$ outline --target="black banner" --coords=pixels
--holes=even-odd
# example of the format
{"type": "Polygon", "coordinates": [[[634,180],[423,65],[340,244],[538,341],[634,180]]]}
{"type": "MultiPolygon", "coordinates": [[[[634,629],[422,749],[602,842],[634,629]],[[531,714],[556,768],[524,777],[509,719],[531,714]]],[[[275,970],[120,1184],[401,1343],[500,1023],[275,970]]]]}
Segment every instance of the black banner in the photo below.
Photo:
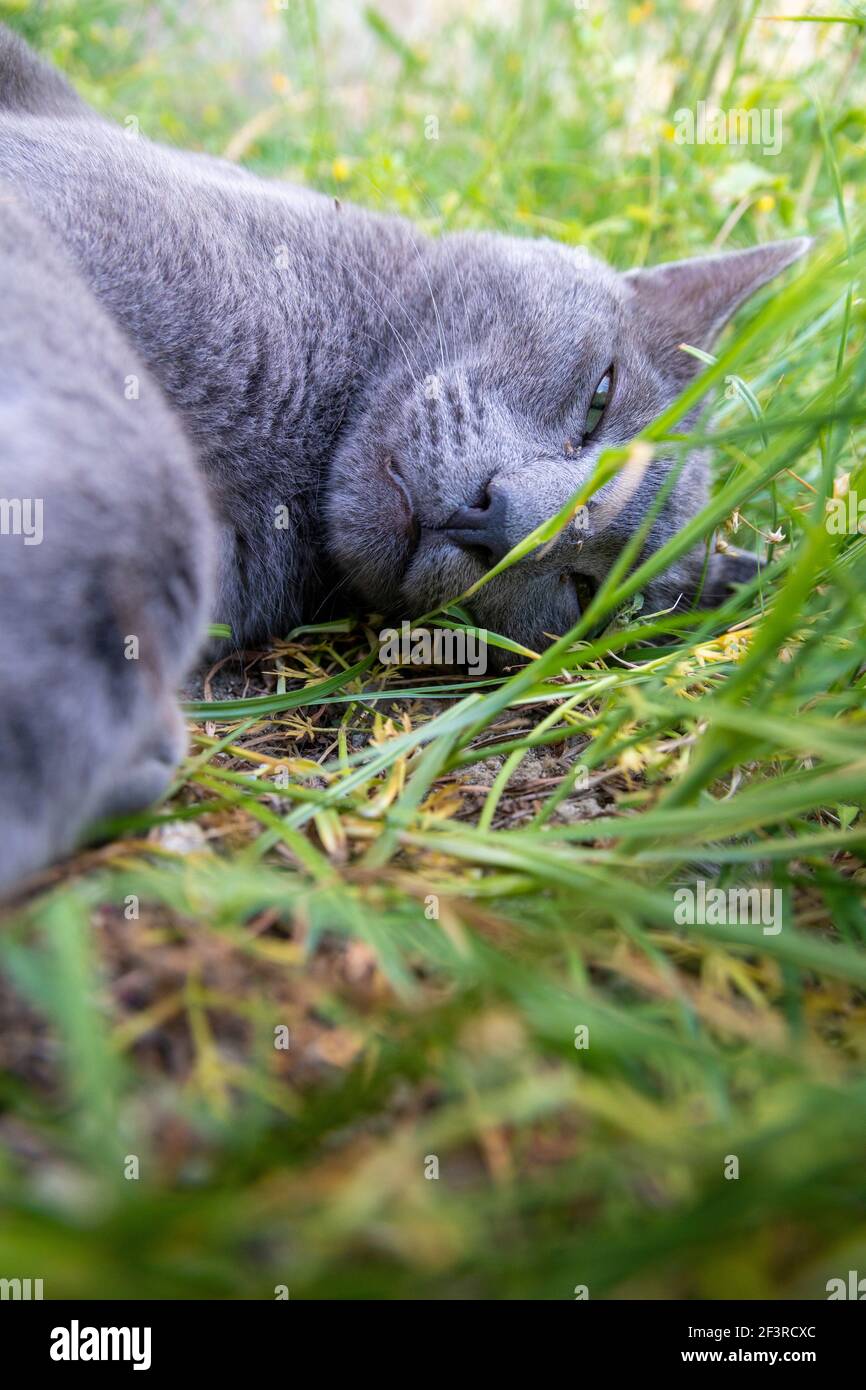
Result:
{"type": "MultiPolygon", "coordinates": [[[[429,1373],[440,1359],[444,1371],[454,1372],[455,1347],[441,1336],[453,1315],[456,1329],[476,1338],[482,1332],[484,1359],[497,1360],[497,1350],[513,1356],[515,1336],[521,1338],[520,1324],[525,1318],[527,1335],[537,1328],[546,1340],[525,1344],[530,1356],[567,1355],[576,1367],[601,1363],[613,1370],[666,1371],[674,1367],[807,1366],[824,1373],[848,1366],[861,1352],[865,1312],[856,1301],[838,1299],[825,1302],[722,1302],[712,1303],[576,1301],[569,1307],[535,1303],[507,1304],[507,1321],[492,1339],[483,1329],[498,1324],[495,1306],[458,1303],[450,1316],[440,1304],[418,1303],[400,1307],[399,1339],[412,1329],[424,1336],[421,1365],[429,1373]],[[434,1317],[428,1337],[422,1329],[434,1317]]],[[[289,1299],[272,1303],[58,1302],[0,1301],[0,1333],[5,1353],[26,1368],[64,1378],[110,1372],[160,1376],[166,1372],[246,1373],[269,1364],[293,1374],[299,1356],[308,1357],[320,1348],[304,1339],[322,1329],[329,1376],[342,1352],[358,1371],[366,1349],[380,1368],[392,1334],[379,1325],[375,1305],[338,1302],[293,1302],[289,1299]],[[373,1352],[369,1336],[374,1330],[390,1338],[385,1347],[373,1352]]]]}

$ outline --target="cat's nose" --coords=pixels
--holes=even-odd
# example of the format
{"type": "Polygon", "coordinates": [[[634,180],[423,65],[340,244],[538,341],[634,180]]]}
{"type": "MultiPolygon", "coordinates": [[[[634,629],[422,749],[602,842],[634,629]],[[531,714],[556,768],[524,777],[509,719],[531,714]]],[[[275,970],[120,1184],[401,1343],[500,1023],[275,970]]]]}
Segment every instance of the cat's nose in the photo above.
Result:
{"type": "Polygon", "coordinates": [[[455,543],[465,549],[485,551],[493,561],[498,561],[512,548],[514,541],[509,538],[511,517],[507,492],[492,483],[488,488],[483,503],[479,506],[464,506],[457,509],[442,529],[444,534],[455,543]]]}

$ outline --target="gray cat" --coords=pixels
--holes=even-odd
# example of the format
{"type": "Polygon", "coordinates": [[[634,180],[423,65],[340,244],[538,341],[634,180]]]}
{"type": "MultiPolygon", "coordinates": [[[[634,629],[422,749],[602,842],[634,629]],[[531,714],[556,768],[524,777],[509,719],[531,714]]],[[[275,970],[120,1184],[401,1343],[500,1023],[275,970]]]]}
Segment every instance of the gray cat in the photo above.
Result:
{"type": "MultiPolygon", "coordinates": [[[[3,407],[29,422],[2,429],[0,494],[45,497],[45,545],[27,548],[0,535],[6,657],[0,692],[0,885],[63,850],[116,789],[121,804],[144,802],[155,790],[145,775],[135,796],[137,762],[153,733],[144,714],[152,681],[151,724],[166,728],[167,692],[200,633],[210,547],[209,516],[190,461],[194,454],[216,519],[216,592],[211,611],[243,646],[354,600],[370,609],[412,617],[458,594],[573,494],[607,446],[628,442],[677,396],[697,366],[678,344],[707,348],[741,302],[807,250],[805,238],[621,275],[573,247],[496,235],[456,234],[432,241],[405,220],[376,215],[305,190],[259,179],[223,161],[164,148],[99,117],[18,39],[0,27],[0,175],[37,220],[7,204],[2,227],[3,407]],[[146,634],[151,674],[117,665],[117,643],[127,634],[146,634]],[[54,801],[52,788],[65,779],[79,788],[75,811],[54,801]]],[[[478,622],[536,649],[575,624],[584,603],[644,516],[672,461],[657,457],[630,492],[615,481],[595,495],[579,535],[573,528],[482,589],[472,607],[478,622]]],[[[646,551],[657,547],[701,508],[707,495],[707,459],[693,455],[652,526],[646,551]]],[[[703,547],[647,589],[652,609],[690,602],[704,563],[703,547]]],[[[749,557],[713,555],[700,602],[715,603],[754,566],[749,557]]]]}

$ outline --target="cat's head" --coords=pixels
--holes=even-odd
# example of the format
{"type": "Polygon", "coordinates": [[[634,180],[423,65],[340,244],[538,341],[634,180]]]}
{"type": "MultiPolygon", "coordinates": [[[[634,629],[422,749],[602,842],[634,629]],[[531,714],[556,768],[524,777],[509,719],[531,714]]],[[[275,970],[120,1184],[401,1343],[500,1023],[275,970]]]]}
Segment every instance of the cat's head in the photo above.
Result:
{"type": "MultiPolygon", "coordinates": [[[[547,241],[525,241],[494,235],[456,235],[431,244],[415,275],[424,279],[398,321],[400,341],[391,366],[342,440],[329,479],[328,518],[330,548],[361,598],[373,610],[412,618],[460,594],[528,533],[559,511],[592,472],[603,449],[629,442],[674,400],[700,365],[680,344],[707,349],[741,302],[806,251],[806,238],[620,274],[581,251],[547,241]]],[[[672,464],[672,457],[656,454],[642,472],[632,467],[597,491],[583,512],[550,543],[482,587],[471,603],[477,622],[537,650],[569,629],[643,517],[672,464]]],[[[689,457],[649,533],[644,553],[657,547],[703,507],[707,496],[706,458],[698,451],[689,457]]],[[[648,587],[648,611],[691,602],[705,561],[703,547],[648,587]]],[[[722,601],[731,581],[745,577],[743,561],[716,554],[703,581],[702,606],[722,601]]]]}

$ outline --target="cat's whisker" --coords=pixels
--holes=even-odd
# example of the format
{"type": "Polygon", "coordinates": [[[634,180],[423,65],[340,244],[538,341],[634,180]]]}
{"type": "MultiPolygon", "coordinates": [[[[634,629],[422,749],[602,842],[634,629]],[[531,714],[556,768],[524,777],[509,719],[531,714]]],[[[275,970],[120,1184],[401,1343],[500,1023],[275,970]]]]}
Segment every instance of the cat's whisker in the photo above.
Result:
{"type": "Polygon", "coordinates": [[[436,320],[440,346],[440,353],[443,371],[447,370],[448,363],[446,359],[445,339],[442,322],[429,274],[416,242],[410,232],[409,239],[425,278],[428,288],[436,320]]]}
{"type": "Polygon", "coordinates": [[[349,584],[350,580],[350,576],[346,574],[324,594],[312,615],[312,621],[316,620],[333,597],[343,588],[349,584]]]}
{"type": "MultiPolygon", "coordinates": [[[[443,243],[457,282],[463,304],[470,347],[474,347],[474,342],[471,319],[462,281],[457,264],[447,241],[443,243]]],[[[434,217],[438,217],[439,213],[430,197],[410,174],[409,179],[416,192],[427,205],[434,217]]],[[[453,309],[452,311],[452,331],[454,327],[453,309]]],[[[452,335],[456,342],[457,336],[454,332],[452,335]]]]}
{"type": "MultiPolygon", "coordinates": [[[[416,242],[407,226],[407,236],[424,275],[430,296],[436,321],[440,347],[440,354],[443,371],[447,370],[448,363],[446,359],[445,339],[442,322],[429,274],[416,242]]],[[[376,190],[380,197],[384,199],[382,191],[369,176],[368,181],[376,190]]]]}
{"type": "MultiPolygon", "coordinates": [[[[423,346],[423,338],[417,321],[409,312],[405,306],[376,272],[355,258],[355,266],[360,270],[364,271],[377,281],[395,303],[414,330],[418,342],[423,346]]],[[[335,256],[334,259],[345,269],[351,273],[352,267],[335,256]]],[[[416,355],[415,365],[421,368],[416,355]]]]}
{"type": "MultiPolygon", "coordinates": [[[[358,276],[360,292],[379,312],[393,334],[399,345],[413,380],[417,386],[418,381],[413,368],[413,363],[409,355],[406,342],[392,321],[386,313],[383,307],[363,286],[358,276]]],[[[352,268],[341,261],[339,257],[333,256],[335,262],[351,273],[352,268]]],[[[415,366],[419,365],[416,357],[415,366]]]]}

